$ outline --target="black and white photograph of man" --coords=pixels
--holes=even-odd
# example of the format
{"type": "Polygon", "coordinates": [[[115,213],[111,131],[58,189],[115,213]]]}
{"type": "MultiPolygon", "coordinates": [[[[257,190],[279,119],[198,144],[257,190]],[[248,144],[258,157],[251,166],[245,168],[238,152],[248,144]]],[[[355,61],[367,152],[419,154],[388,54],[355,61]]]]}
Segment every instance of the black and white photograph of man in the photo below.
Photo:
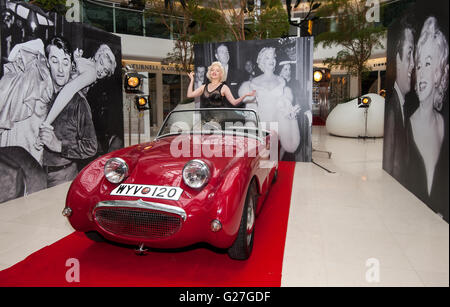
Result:
{"type": "Polygon", "coordinates": [[[4,201],[73,180],[83,166],[99,155],[123,147],[123,122],[121,94],[121,79],[119,63],[121,58],[120,38],[89,26],[75,23],[67,23],[62,16],[58,16],[27,3],[6,0],[0,0],[2,27],[0,34],[2,42],[7,41],[6,49],[2,47],[2,71],[0,78],[0,171],[6,176],[1,178],[1,182],[11,181],[12,189],[1,189],[0,202],[4,201]],[[39,16],[43,24],[37,24],[33,31],[28,31],[29,25],[23,27],[25,35],[14,35],[18,22],[26,22],[24,14],[39,16]],[[38,181],[40,185],[35,188],[29,183],[38,181]],[[101,106],[97,105],[102,101],[107,101],[101,106]],[[93,110],[102,113],[99,117],[93,110]],[[10,31],[2,31],[9,26],[10,31]],[[23,5],[27,10],[21,9],[23,5]]]}
{"type": "Polygon", "coordinates": [[[242,80],[242,74],[241,70],[237,67],[235,63],[237,56],[234,51],[231,56],[229,48],[226,44],[219,44],[215,50],[215,54],[214,55],[216,60],[220,62],[225,71],[226,79],[225,81],[234,97],[238,97],[238,91],[239,85],[242,80]]]}
{"type": "MultiPolygon", "coordinates": [[[[97,140],[90,107],[85,97],[81,92],[77,92],[58,115],[51,125],[45,122],[41,124],[39,132],[39,138],[38,142],[44,146],[43,161],[43,165],[47,175],[47,181],[48,187],[52,187],[61,183],[73,180],[78,173],[76,161],[86,159],[94,156],[97,152],[97,140]]],[[[46,47],[49,63],[51,76],[54,84],[55,94],[58,95],[61,91],[70,81],[73,54],[67,41],[59,37],[54,37],[46,47]]]]}
{"type": "Polygon", "coordinates": [[[384,141],[386,145],[384,164],[384,168],[398,180],[402,181],[406,179],[405,176],[406,165],[403,164],[408,160],[407,154],[406,133],[406,126],[409,120],[411,105],[411,100],[406,101],[406,96],[411,90],[414,65],[414,36],[415,32],[414,27],[410,22],[411,15],[407,15],[400,19],[398,23],[389,33],[388,43],[389,65],[388,72],[393,83],[391,81],[389,95],[386,99],[386,113],[384,141]]]}
{"type": "MultiPolygon", "coordinates": [[[[194,89],[196,89],[200,87],[204,84],[205,84],[206,76],[206,67],[202,66],[199,66],[195,68],[195,72],[194,89]]],[[[200,97],[196,97],[195,100],[195,107],[198,108],[200,107],[200,97]]]]}

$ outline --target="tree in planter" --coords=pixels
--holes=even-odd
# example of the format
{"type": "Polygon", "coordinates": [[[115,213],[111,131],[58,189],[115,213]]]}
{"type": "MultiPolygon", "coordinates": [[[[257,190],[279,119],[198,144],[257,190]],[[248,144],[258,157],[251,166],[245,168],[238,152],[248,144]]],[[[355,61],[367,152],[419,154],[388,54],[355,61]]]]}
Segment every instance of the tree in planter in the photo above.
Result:
{"type": "Polygon", "coordinates": [[[226,28],[232,35],[233,40],[238,41],[247,39],[246,38],[245,23],[245,19],[248,12],[247,7],[247,0],[217,0],[215,7],[220,13],[222,17],[226,22],[226,28]]]}
{"type": "MultiPolygon", "coordinates": [[[[312,13],[321,5],[313,0],[303,0],[309,3],[309,11],[306,17],[299,22],[291,20],[291,14],[292,8],[298,7],[302,0],[295,0],[294,6],[292,6],[292,0],[285,0],[286,11],[283,14],[282,10],[283,6],[280,0],[261,0],[265,9],[261,16],[258,28],[250,29],[258,32],[253,34],[255,38],[271,38],[285,36],[288,31],[288,24],[299,27],[303,29],[307,28],[308,21],[313,19],[312,13]],[[264,29],[269,24],[270,30],[268,34],[264,29]]],[[[249,16],[249,11],[254,11],[256,0],[213,0],[217,2],[216,7],[222,11],[227,10],[231,13],[228,19],[228,28],[233,34],[235,40],[245,40],[249,29],[245,27],[245,18],[249,16]]],[[[164,0],[166,8],[173,7],[174,3],[180,3],[184,8],[189,0],[164,0]]],[[[223,17],[227,19],[227,16],[223,13],[223,17]]]]}
{"type": "Polygon", "coordinates": [[[256,7],[254,0],[250,6],[250,1],[246,0],[217,0],[215,7],[222,15],[223,19],[226,23],[226,27],[232,35],[230,39],[237,41],[243,40],[262,39],[275,38],[287,36],[289,29],[288,16],[282,5],[281,0],[269,0],[261,1],[261,7],[256,7]]]}
{"type": "Polygon", "coordinates": [[[249,15],[249,19],[254,21],[245,26],[246,30],[246,39],[264,39],[284,37],[288,35],[289,29],[288,15],[282,4],[281,0],[266,0],[263,7],[258,11],[252,10],[249,15]]]}
{"type": "Polygon", "coordinates": [[[369,7],[366,7],[366,0],[330,0],[321,6],[317,13],[318,17],[335,16],[337,23],[335,29],[322,33],[315,37],[315,44],[323,43],[323,47],[343,46],[343,50],[339,51],[335,57],[328,58],[323,62],[330,68],[339,68],[344,69],[353,75],[357,76],[358,84],[358,96],[362,96],[362,79],[363,73],[369,71],[367,65],[367,61],[370,57],[374,48],[383,48],[381,40],[386,33],[386,28],[380,25],[367,21],[366,16],[369,7]]]}
{"type": "Polygon", "coordinates": [[[176,4],[168,5],[167,1],[157,0],[150,0],[145,15],[156,14],[161,22],[174,34],[174,49],[168,55],[164,62],[180,64],[180,70],[189,71],[193,63],[193,47],[195,43],[212,42],[226,39],[227,33],[221,14],[213,9],[199,6],[199,0],[182,1],[181,6],[176,4]]]}
{"type": "MultiPolygon", "coordinates": [[[[190,9],[188,9],[174,5],[170,2],[170,6],[166,0],[150,0],[149,2],[148,8],[144,13],[146,17],[150,15],[156,15],[160,22],[172,33],[174,33],[174,47],[172,52],[170,52],[164,62],[176,63],[180,65],[182,70],[188,70],[193,60],[192,47],[189,38],[191,19],[190,9]]],[[[193,6],[192,1],[189,6],[193,6]]],[[[185,5],[184,1],[182,5],[185,5]]]]}

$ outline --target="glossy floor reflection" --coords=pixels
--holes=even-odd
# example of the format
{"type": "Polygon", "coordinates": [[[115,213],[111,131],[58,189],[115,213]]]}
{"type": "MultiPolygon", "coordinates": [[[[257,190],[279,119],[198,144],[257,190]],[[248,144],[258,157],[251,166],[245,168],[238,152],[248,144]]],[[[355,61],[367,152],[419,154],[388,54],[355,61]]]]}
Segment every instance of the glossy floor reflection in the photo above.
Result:
{"type": "Polygon", "coordinates": [[[295,173],[284,259],[282,286],[449,286],[449,225],[382,169],[382,139],[358,139],[329,136],[324,127],[313,127],[313,159],[316,163],[334,173],[329,173],[318,166],[310,163],[297,163],[295,173]],[[331,159],[324,153],[318,151],[331,151],[331,159]]]}
{"type": "MultiPolygon", "coordinates": [[[[282,286],[449,286],[449,225],[432,212],[428,207],[381,169],[383,139],[372,139],[362,140],[329,136],[324,127],[313,127],[313,159],[318,165],[310,163],[297,163],[295,173],[283,267],[282,286]],[[331,159],[326,153],[320,151],[332,151],[331,159]]],[[[64,237],[73,231],[67,220],[61,217],[61,212],[69,185],[68,183],[0,205],[0,271],[22,260],[30,254],[64,237]]]]}

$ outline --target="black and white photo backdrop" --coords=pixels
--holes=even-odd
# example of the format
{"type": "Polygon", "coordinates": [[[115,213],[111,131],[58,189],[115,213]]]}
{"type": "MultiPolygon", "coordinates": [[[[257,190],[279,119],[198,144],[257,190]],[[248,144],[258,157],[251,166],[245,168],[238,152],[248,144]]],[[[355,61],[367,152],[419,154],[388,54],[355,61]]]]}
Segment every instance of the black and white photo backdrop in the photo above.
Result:
{"type": "Polygon", "coordinates": [[[443,0],[430,2],[419,0],[388,28],[386,81],[387,85],[383,156],[383,168],[397,180],[448,222],[449,216],[449,128],[448,124],[449,106],[448,88],[449,80],[449,64],[448,60],[449,50],[449,25],[448,0],[443,0]]]}
{"type": "Polygon", "coordinates": [[[38,7],[23,1],[0,0],[0,39],[1,43],[0,94],[0,183],[2,187],[0,194],[0,203],[72,180],[85,165],[100,155],[119,148],[123,147],[123,125],[121,67],[121,42],[120,37],[84,24],[67,22],[63,16],[42,10],[38,7]]]}
{"type": "MultiPolygon", "coordinates": [[[[281,146],[279,160],[287,161],[310,162],[312,153],[311,138],[312,112],[312,88],[313,40],[310,36],[306,38],[285,38],[262,40],[198,44],[194,48],[195,56],[196,82],[195,87],[201,86],[202,79],[206,84],[209,80],[203,75],[211,64],[216,61],[220,62],[224,68],[227,76],[226,83],[230,88],[235,99],[253,90],[257,91],[255,97],[245,97],[244,102],[236,107],[253,109],[257,111],[261,120],[269,129],[271,123],[276,123],[278,127],[278,133],[281,146]],[[196,76],[201,72],[202,76],[196,76]]],[[[228,107],[234,107],[230,103],[228,107]]]]}

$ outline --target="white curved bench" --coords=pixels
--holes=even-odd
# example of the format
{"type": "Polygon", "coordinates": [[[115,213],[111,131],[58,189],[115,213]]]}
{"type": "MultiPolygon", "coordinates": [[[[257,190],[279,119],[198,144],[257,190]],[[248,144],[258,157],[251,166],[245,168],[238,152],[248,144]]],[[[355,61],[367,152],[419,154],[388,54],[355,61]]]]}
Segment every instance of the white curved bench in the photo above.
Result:
{"type": "Polygon", "coordinates": [[[369,96],[372,100],[367,114],[367,135],[365,135],[365,116],[364,114],[365,108],[358,108],[358,98],[345,103],[339,104],[331,111],[326,120],[326,128],[329,133],[336,136],[353,137],[367,136],[370,137],[383,137],[384,133],[384,120],[385,100],[383,97],[376,94],[369,94],[361,96],[363,97],[369,96]]]}

